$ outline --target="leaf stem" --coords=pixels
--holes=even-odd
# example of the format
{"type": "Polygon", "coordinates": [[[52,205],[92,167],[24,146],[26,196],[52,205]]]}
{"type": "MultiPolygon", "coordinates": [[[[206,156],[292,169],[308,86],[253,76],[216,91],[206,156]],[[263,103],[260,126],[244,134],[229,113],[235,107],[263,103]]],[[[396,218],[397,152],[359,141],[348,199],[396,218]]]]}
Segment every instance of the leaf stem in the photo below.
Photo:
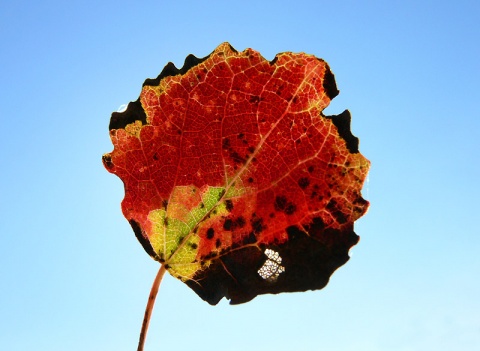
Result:
{"type": "Polygon", "coordinates": [[[155,302],[156,296],[158,292],[161,281],[166,271],[166,267],[162,264],[156,276],[151,289],[147,304],[145,311],[144,318],[140,335],[139,340],[137,351],[144,351],[144,345],[149,325],[151,316],[155,302]]]}

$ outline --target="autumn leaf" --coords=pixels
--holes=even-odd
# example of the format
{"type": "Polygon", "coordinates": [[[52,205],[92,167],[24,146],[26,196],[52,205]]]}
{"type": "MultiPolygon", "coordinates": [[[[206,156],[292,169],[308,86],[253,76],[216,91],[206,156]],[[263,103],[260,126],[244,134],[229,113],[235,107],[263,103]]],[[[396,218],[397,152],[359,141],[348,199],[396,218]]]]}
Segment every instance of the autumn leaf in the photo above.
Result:
{"type": "Polygon", "coordinates": [[[200,59],[190,54],[180,70],[170,62],[157,78],[146,80],[138,100],[130,103],[125,112],[112,114],[109,128],[114,151],[103,156],[104,167],[122,179],[126,190],[121,209],[147,253],[172,275],[183,281],[203,299],[214,306],[225,296],[233,304],[244,303],[261,294],[323,289],[334,271],[348,260],[348,251],[359,239],[353,228],[354,222],[366,212],[369,203],[361,197],[361,189],[369,168],[369,161],[358,152],[358,139],[350,132],[350,113],[346,111],[336,116],[325,116],[322,112],[338,93],[334,77],[327,63],[311,55],[287,52],[279,54],[270,62],[251,48],[239,53],[227,43],[223,43],[208,56],[200,59]]]}

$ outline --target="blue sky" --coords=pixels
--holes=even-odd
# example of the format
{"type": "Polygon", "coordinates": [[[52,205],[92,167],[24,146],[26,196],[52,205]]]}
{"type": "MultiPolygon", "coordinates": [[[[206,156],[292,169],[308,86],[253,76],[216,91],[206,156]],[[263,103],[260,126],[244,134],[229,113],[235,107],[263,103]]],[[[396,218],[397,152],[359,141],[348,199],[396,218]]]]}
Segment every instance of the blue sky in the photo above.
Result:
{"type": "Polygon", "coordinates": [[[355,224],[362,241],[351,250],[352,259],[335,273],[326,289],[313,292],[262,296],[245,305],[229,306],[225,300],[212,308],[185,285],[167,275],[161,286],[145,350],[187,349],[204,350],[291,350],[356,351],[471,350],[480,344],[480,272],[478,215],[480,194],[479,137],[480,25],[478,21],[480,6],[476,1],[240,1],[233,3],[222,1],[4,1],[0,3],[1,78],[0,113],[2,133],[0,140],[0,237],[0,348],[7,350],[135,350],[148,293],[158,267],[141,248],[119,208],[124,193],[121,181],[103,169],[101,155],[112,150],[107,129],[111,112],[138,97],[144,79],[156,77],[169,60],[180,67],[188,54],[205,57],[220,43],[228,40],[238,51],[250,47],[261,52],[269,60],[282,51],[306,52],[325,59],[331,66],[341,93],[325,112],[333,115],[347,108],[352,112],[352,132],[360,138],[360,150],[373,164],[363,193],[371,202],[369,213],[355,224]]]}

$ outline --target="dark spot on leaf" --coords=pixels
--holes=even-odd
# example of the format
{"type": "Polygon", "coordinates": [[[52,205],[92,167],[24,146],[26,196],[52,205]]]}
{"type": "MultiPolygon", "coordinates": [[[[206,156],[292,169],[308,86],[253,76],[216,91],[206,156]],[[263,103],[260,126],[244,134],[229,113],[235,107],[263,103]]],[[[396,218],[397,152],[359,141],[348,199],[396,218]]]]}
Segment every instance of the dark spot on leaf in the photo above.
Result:
{"type": "Polygon", "coordinates": [[[310,183],[310,182],[309,178],[304,177],[299,179],[298,184],[300,187],[300,188],[304,189],[308,187],[310,183]]]}
{"type": "Polygon", "coordinates": [[[235,163],[242,163],[242,164],[246,162],[246,160],[242,157],[235,151],[231,152],[230,156],[235,163]]]}
{"type": "Polygon", "coordinates": [[[159,158],[157,153],[154,153],[153,158],[156,162],[159,158]]]}
{"type": "Polygon", "coordinates": [[[308,172],[311,173],[315,170],[314,166],[309,166],[308,168],[308,172]]]}
{"type": "Polygon", "coordinates": [[[111,156],[110,154],[106,154],[108,155],[103,155],[102,159],[105,166],[106,167],[109,169],[113,168],[114,165],[112,161],[111,156]]]}
{"type": "Polygon", "coordinates": [[[207,231],[206,234],[207,239],[211,239],[213,238],[215,233],[213,228],[210,227],[207,231]]]}
{"type": "Polygon", "coordinates": [[[369,202],[361,197],[357,197],[353,202],[354,205],[366,206],[368,203],[369,202]]]}
{"type": "Polygon", "coordinates": [[[245,217],[240,216],[236,219],[235,224],[238,228],[243,228],[245,226],[246,222],[244,218],[245,217]]]}
{"type": "Polygon", "coordinates": [[[166,264],[164,265],[165,269],[169,269],[170,267],[170,265],[168,264],[166,264]]]}
{"type": "Polygon", "coordinates": [[[339,224],[343,224],[347,222],[347,219],[343,212],[340,209],[337,203],[334,199],[331,199],[328,203],[326,207],[326,208],[332,215],[337,221],[339,224]]]}
{"type": "Polygon", "coordinates": [[[243,134],[245,133],[239,133],[237,137],[240,139],[243,139],[245,135],[243,134]]]}
{"type": "Polygon", "coordinates": [[[251,225],[254,232],[258,234],[258,233],[262,232],[265,227],[263,223],[263,219],[255,216],[251,218],[251,225]]]}
{"type": "Polygon", "coordinates": [[[296,205],[293,203],[288,201],[286,197],[284,196],[277,196],[274,203],[274,207],[276,211],[284,212],[285,214],[289,215],[293,214],[296,210],[296,205]]]}
{"type": "Polygon", "coordinates": [[[180,236],[177,240],[178,244],[181,244],[185,237],[184,236],[180,236]]]}
{"type": "Polygon", "coordinates": [[[223,227],[225,230],[230,231],[232,229],[233,221],[231,219],[227,218],[224,223],[223,227]]]}
{"type": "Polygon", "coordinates": [[[316,237],[320,236],[324,230],[325,229],[325,225],[323,221],[320,217],[315,217],[312,219],[312,223],[306,226],[305,227],[306,230],[311,236],[316,237]]]}
{"type": "Polygon", "coordinates": [[[287,200],[285,196],[276,196],[275,200],[274,207],[276,211],[282,211],[285,209],[287,202],[287,200]]]}
{"type": "Polygon", "coordinates": [[[199,246],[195,243],[190,243],[190,247],[193,249],[197,249],[198,247],[199,246]]]}
{"type": "Polygon", "coordinates": [[[216,248],[219,248],[221,245],[221,240],[219,239],[217,239],[215,243],[216,248]]]}
{"type": "Polygon", "coordinates": [[[228,138],[224,138],[226,139],[223,139],[222,144],[222,148],[225,149],[229,149],[230,147],[230,140],[228,138]]]}
{"type": "Polygon", "coordinates": [[[232,200],[229,200],[229,199],[225,201],[225,205],[228,212],[231,212],[233,209],[233,204],[232,200]]]}
{"type": "Polygon", "coordinates": [[[162,202],[162,205],[164,209],[166,209],[168,205],[168,200],[164,199],[162,202]]]}
{"type": "Polygon", "coordinates": [[[248,180],[249,183],[253,183],[254,181],[255,180],[251,177],[249,177],[248,180]]]}
{"type": "Polygon", "coordinates": [[[286,215],[291,215],[296,212],[296,205],[292,203],[288,203],[284,211],[286,215]]]}
{"type": "Polygon", "coordinates": [[[202,201],[202,203],[200,203],[200,207],[202,210],[205,206],[205,205],[202,201]]]}
{"type": "Polygon", "coordinates": [[[260,102],[261,100],[262,99],[258,96],[251,96],[249,100],[250,103],[252,103],[256,104],[260,102]]]}

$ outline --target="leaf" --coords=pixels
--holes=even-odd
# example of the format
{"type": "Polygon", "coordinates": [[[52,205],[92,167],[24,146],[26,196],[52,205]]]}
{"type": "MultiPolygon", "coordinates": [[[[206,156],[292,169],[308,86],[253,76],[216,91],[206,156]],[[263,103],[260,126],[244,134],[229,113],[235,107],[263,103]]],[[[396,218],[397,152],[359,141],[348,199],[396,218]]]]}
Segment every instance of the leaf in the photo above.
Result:
{"type": "Polygon", "coordinates": [[[332,273],[349,259],[348,251],[359,239],[353,229],[353,223],[367,211],[368,203],[360,194],[370,163],[358,152],[358,140],[350,131],[350,113],[346,111],[336,116],[323,116],[322,111],[338,93],[334,77],[327,63],[311,55],[287,52],[278,54],[270,63],[251,48],[239,53],[227,43],[222,43],[211,55],[200,59],[190,54],[180,70],[170,62],[157,78],[146,80],[138,100],[129,104],[125,112],[112,114],[109,128],[114,151],[103,156],[104,167],[122,179],[126,190],[121,209],[147,253],[165,267],[170,274],[182,280],[203,299],[214,306],[225,296],[232,304],[245,303],[260,294],[321,289],[326,285],[332,273]]]}

